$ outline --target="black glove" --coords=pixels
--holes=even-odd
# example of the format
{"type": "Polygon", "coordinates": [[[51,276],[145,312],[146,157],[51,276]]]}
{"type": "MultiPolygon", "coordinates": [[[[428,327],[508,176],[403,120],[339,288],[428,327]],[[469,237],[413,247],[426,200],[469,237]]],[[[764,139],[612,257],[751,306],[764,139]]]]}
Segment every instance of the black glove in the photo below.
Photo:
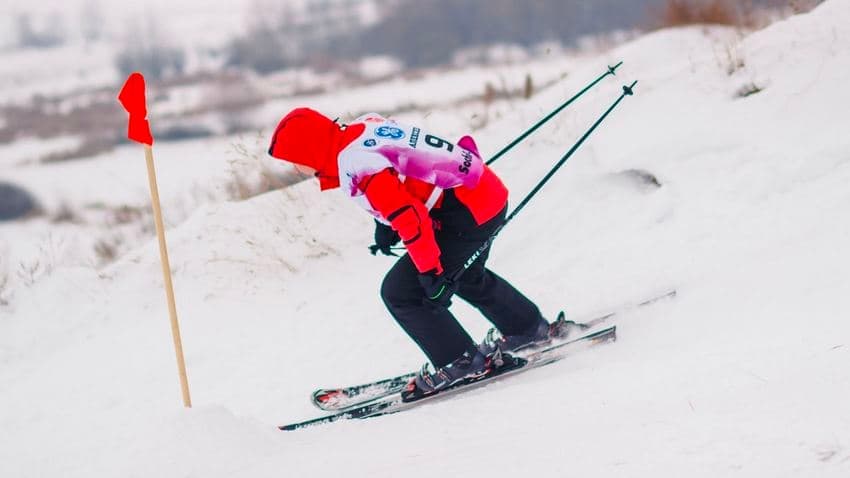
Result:
{"type": "Polygon", "coordinates": [[[446,307],[451,306],[451,298],[457,289],[456,285],[445,273],[437,275],[435,271],[428,271],[430,272],[418,275],[418,279],[425,292],[425,302],[446,307]]]}
{"type": "Polygon", "coordinates": [[[401,239],[397,232],[387,225],[375,220],[376,226],[374,236],[375,244],[368,247],[372,255],[376,255],[378,251],[379,251],[388,256],[397,256],[397,254],[393,253],[390,248],[398,243],[401,239]]]}

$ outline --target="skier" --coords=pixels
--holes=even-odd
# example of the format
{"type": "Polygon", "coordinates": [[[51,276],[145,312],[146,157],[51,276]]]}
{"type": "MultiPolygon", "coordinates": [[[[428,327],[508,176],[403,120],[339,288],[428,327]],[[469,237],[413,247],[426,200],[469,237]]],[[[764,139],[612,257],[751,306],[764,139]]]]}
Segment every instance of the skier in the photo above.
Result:
{"type": "Polygon", "coordinates": [[[448,309],[453,295],[457,295],[478,309],[500,331],[499,348],[503,351],[514,351],[547,343],[550,339],[550,325],[542,316],[537,306],[502,278],[485,267],[489,248],[478,257],[455,283],[452,277],[504,221],[506,216],[508,191],[496,174],[485,165],[472,138],[468,135],[453,143],[413,126],[403,125],[374,114],[363,115],[348,125],[342,125],[309,108],[296,108],[282,118],[273,135],[269,151],[270,156],[293,163],[302,173],[317,177],[322,191],[338,187],[375,218],[376,226],[371,252],[393,255],[391,247],[402,241],[408,253],[400,258],[385,276],[381,288],[381,296],[389,312],[426,355],[435,370],[429,371],[425,366],[413,380],[420,394],[435,393],[462,380],[484,377],[492,369],[486,345],[477,346],[448,309]]]}

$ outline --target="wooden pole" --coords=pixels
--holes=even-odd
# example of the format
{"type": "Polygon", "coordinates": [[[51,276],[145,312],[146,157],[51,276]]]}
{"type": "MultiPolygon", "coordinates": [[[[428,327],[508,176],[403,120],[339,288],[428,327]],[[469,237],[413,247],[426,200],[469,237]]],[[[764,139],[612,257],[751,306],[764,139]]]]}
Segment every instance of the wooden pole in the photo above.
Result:
{"type": "Polygon", "coordinates": [[[155,223],[159,244],[162,268],[170,318],[172,333],[176,355],[184,406],[190,408],[191,402],[180,333],[176,310],[170,266],[168,256],[158,190],[151,145],[144,145],[155,223]]]}

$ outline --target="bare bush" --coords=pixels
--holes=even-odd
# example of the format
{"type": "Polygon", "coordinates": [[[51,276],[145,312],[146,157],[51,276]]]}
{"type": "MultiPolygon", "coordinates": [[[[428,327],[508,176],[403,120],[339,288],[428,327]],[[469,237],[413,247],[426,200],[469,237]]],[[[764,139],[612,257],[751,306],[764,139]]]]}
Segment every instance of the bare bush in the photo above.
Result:
{"type": "Polygon", "coordinates": [[[533,92],[533,85],[529,83],[531,82],[530,76],[528,76],[523,88],[511,91],[508,87],[504,77],[500,77],[500,88],[495,87],[491,82],[485,83],[484,92],[480,99],[486,105],[490,105],[497,100],[508,99],[521,96],[524,97],[526,93],[530,90],[533,92]]]}
{"type": "Polygon", "coordinates": [[[94,246],[94,251],[101,265],[105,265],[114,261],[118,256],[120,248],[123,242],[122,238],[119,236],[114,236],[108,239],[102,238],[97,241],[94,246]]]}
{"type": "Polygon", "coordinates": [[[145,207],[139,207],[124,205],[114,208],[109,209],[105,220],[105,224],[110,227],[121,225],[137,223],[141,222],[149,213],[149,209],[145,207]]]}
{"type": "Polygon", "coordinates": [[[43,239],[38,247],[38,255],[34,259],[27,261],[21,261],[18,265],[17,275],[23,284],[28,287],[32,286],[42,277],[51,275],[63,254],[65,247],[65,241],[63,237],[49,233],[43,239]]]}
{"type": "Polygon", "coordinates": [[[746,66],[746,62],[740,48],[740,44],[738,42],[733,44],[727,44],[725,48],[725,58],[720,62],[725,65],[725,70],[728,75],[732,75],[746,66]]]}
{"type": "Polygon", "coordinates": [[[17,274],[23,283],[28,287],[33,285],[42,274],[45,269],[42,263],[39,259],[37,259],[31,262],[23,262],[19,263],[17,274]]]}
{"type": "Polygon", "coordinates": [[[265,157],[265,137],[262,133],[258,133],[250,147],[243,141],[231,145],[235,158],[230,160],[231,180],[226,186],[228,197],[233,200],[243,200],[274,190],[281,189],[299,182],[305,179],[293,170],[282,173],[274,171],[270,168],[265,157]]]}
{"type": "Polygon", "coordinates": [[[817,6],[821,4],[825,0],[789,0],[789,6],[795,14],[805,13],[813,9],[817,6]]]}
{"type": "Polygon", "coordinates": [[[482,97],[482,101],[485,105],[489,105],[493,103],[497,96],[497,92],[495,88],[492,83],[488,82],[485,85],[484,92],[482,97]]]}
{"type": "Polygon", "coordinates": [[[744,15],[728,0],[667,0],[659,12],[654,12],[655,28],[662,28],[698,24],[714,24],[719,25],[742,26],[744,22],[744,15]]]}
{"type": "Polygon", "coordinates": [[[119,105],[111,95],[96,96],[90,103],[77,106],[67,111],[61,109],[63,98],[51,98],[37,95],[29,105],[10,105],[0,108],[2,115],[15,120],[0,130],[0,142],[9,142],[19,137],[30,136],[41,138],[49,138],[61,135],[79,135],[84,139],[78,147],[70,150],[57,152],[41,159],[43,161],[52,162],[98,154],[109,150],[123,138],[121,126],[127,118],[119,105]]]}
{"type": "Polygon", "coordinates": [[[66,202],[62,202],[59,206],[50,216],[49,221],[55,224],[64,223],[81,223],[81,216],[66,202]]]}

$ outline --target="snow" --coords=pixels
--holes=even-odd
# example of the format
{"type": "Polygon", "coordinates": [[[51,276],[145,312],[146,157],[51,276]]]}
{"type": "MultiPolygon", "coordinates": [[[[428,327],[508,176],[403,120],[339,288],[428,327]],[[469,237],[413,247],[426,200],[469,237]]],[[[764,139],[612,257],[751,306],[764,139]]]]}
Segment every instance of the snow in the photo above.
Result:
{"type": "Polygon", "coordinates": [[[217,71],[222,67],[224,53],[230,41],[260,22],[277,21],[280,16],[294,12],[306,22],[343,7],[356,6],[354,18],[365,27],[378,22],[382,13],[373,0],[288,0],[284,3],[253,0],[150,0],[138,3],[120,4],[98,0],[72,0],[68,1],[40,0],[35,2],[0,2],[0,104],[23,103],[37,95],[44,96],[64,95],[88,87],[111,87],[121,79],[116,66],[116,57],[132,45],[157,45],[184,50],[186,72],[217,71]],[[51,24],[64,43],[51,48],[17,48],[18,19],[28,17],[36,34],[46,33],[51,24]],[[85,29],[97,30],[98,38],[89,41],[84,38],[85,29]]]}
{"type": "Polygon", "coordinates": [[[65,135],[49,139],[31,138],[22,138],[3,146],[2,149],[2,157],[0,157],[0,165],[7,167],[37,162],[40,159],[51,154],[60,153],[78,148],[81,143],[81,139],[75,136],[65,135]]]}
{"type": "MultiPolygon", "coordinates": [[[[0,310],[0,461],[4,476],[391,476],[456,476],[483,472],[537,476],[707,476],[838,477],[850,474],[850,322],[850,280],[848,276],[850,149],[848,102],[850,4],[842,0],[828,0],[810,14],[793,17],[743,38],[731,30],[696,27],[654,32],[598,57],[577,59],[566,79],[525,102],[516,102],[474,134],[488,155],[617,61],[626,61],[622,68],[494,166],[511,190],[513,205],[621,93],[621,84],[638,79],[636,89],[497,240],[489,265],[533,298],[549,317],[565,306],[574,319],[675,286],[678,297],[630,313],[618,321],[619,341],[467,394],[386,417],[282,434],[274,426],[317,415],[307,398],[312,388],[355,383],[415,368],[423,357],[383,309],[376,291],[391,259],[370,256],[371,220],[337,193],[320,193],[310,181],[244,201],[187,207],[187,220],[170,221],[168,239],[194,409],[182,410],[156,246],[153,240],[103,269],[61,262],[29,287],[18,289],[11,305],[0,310]],[[735,93],[751,82],[764,90],[742,98],[735,93]],[[660,188],[642,181],[637,169],[656,176],[660,188]]],[[[110,182],[106,161],[94,160],[38,170],[87,184],[66,194],[89,201],[108,194],[142,202],[145,183],[110,182]]],[[[317,97],[314,105],[332,113],[374,104],[379,91],[398,102],[395,85],[383,83],[336,106],[317,97]]],[[[197,164],[212,153],[190,142],[155,150],[157,156],[197,164]]],[[[458,134],[467,123],[446,106],[423,120],[458,134]]],[[[158,159],[162,183],[191,184],[192,177],[177,165],[158,159]]],[[[475,337],[489,327],[469,306],[458,304],[455,311],[475,337]]],[[[15,229],[2,228],[2,241],[16,246],[30,238],[15,229]]],[[[430,93],[468,85],[460,73],[455,82],[429,82],[430,93]]],[[[129,165],[139,151],[128,145],[117,168],[129,165]]],[[[224,139],[213,139],[207,148],[224,148],[224,139]]],[[[473,67],[468,82],[480,81],[473,67]]],[[[416,110],[399,116],[414,121],[416,110]]]]}
{"type": "Polygon", "coordinates": [[[380,79],[391,75],[400,73],[402,70],[402,65],[398,60],[393,57],[387,56],[372,56],[365,58],[358,63],[358,73],[365,78],[369,78],[380,79]]]}
{"type": "Polygon", "coordinates": [[[69,44],[59,47],[41,50],[22,49],[5,51],[0,51],[0,98],[0,104],[21,103],[36,95],[49,96],[65,94],[85,88],[110,87],[119,80],[119,76],[113,65],[114,45],[99,44],[88,47],[78,44],[69,44]]]}

